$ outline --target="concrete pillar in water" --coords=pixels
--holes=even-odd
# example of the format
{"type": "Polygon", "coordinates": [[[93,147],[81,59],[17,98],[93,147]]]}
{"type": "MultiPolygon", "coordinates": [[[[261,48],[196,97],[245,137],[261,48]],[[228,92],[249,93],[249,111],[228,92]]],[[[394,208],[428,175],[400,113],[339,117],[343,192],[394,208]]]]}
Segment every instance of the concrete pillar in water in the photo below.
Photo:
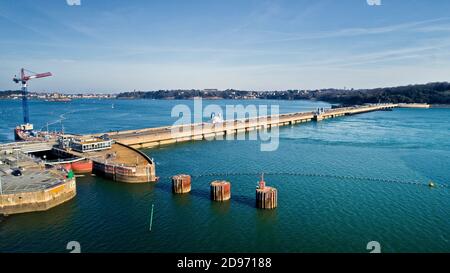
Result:
{"type": "Polygon", "coordinates": [[[262,174],[261,181],[259,181],[259,185],[256,190],[256,207],[262,209],[273,209],[277,207],[277,189],[275,188],[266,186],[264,179],[262,174]]]}
{"type": "Polygon", "coordinates": [[[230,199],[231,197],[231,186],[230,182],[224,181],[213,181],[210,186],[211,194],[211,199],[214,201],[225,201],[230,199]]]}
{"type": "Polygon", "coordinates": [[[180,174],[172,177],[172,189],[173,193],[177,194],[181,194],[190,192],[191,190],[191,176],[189,175],[184,174],[180,174]]]}

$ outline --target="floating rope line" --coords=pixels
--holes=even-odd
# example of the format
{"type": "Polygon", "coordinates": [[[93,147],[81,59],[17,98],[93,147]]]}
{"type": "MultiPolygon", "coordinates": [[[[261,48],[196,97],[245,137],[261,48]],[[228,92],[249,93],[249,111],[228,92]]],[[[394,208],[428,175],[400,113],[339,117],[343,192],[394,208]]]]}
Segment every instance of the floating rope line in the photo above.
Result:
{"type": "MultiPolygon", "coordinates": [[[[287,176],[285,175],[291,176],[314,177],[326,178],[330,178],[344,180],[348,180],[369,181],[391,183],[406,184],[422,186],[430,186],[430,183],[426,183],[416,180],[408,180],[390,179],[367,177],[363,177],[344,175],[321,174],[315,173],[291,172],[264,172],[264,175],[275,176],[273,175],[287,176]]],[[[190,175],[194,178],[225,176],[257,176],[261,174],[258,172],[231,172],[225,173],[206,173],[194,175],[190,175]]],[[[450,188],[450,186],[445,184],[437,184],[437,188],[438,187],[450,188]]],[[[173,176],[166,177],[159,177],[169,179],[173,176]]]]}
{"type": "Polygon", "coordinates": [[[99,107],[95,108],[85,109],[72,110],[64,113],[60,115],[59,114],[59,119],[55,120],[51,122],[47,122],[46,125],[40,128],[40,131],[44,130],[44,128],[45,128],[52,125],[59,123],[61,123],[65,120],[67,120],[66,115],[71,114],[72,114],[85,111],[92,111],[100,109],[99,107]]]}

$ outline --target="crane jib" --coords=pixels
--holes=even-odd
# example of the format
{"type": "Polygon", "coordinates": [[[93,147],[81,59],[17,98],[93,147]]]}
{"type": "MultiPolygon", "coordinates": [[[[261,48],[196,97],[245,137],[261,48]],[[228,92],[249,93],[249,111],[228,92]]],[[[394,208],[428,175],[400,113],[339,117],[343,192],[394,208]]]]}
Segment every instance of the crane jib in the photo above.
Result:
{"type": "Polygon", "coordinates": [[[29,76],[25,76],[21,79],[25,81],[26,81],[30,79],[40,78],[52,76],[53,75],[49,72],[45,72],[47,73],[41,73],[29,76]]]}

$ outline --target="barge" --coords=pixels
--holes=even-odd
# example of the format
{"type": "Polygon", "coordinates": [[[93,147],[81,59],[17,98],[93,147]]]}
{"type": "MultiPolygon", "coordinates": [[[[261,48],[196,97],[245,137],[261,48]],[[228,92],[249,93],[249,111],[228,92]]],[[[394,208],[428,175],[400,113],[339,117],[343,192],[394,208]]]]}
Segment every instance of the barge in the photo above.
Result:
{"type": "Polygon", "coordinates": [[[25,123],[27,124],[22,124],[18,126],[14,129],[14,137],[16,141],[55,141],[62,133],[57,131],[53,132],[45,131],[38,131],[34,130],[34,126],[30,123],[25,123]]]}

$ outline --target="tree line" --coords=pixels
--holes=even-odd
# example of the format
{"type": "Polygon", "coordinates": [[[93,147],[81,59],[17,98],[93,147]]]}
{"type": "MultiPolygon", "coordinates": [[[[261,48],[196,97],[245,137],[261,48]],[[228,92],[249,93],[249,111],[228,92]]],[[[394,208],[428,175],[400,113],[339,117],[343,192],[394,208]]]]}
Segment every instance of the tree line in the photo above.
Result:
{"type": "Polygon", "coordinates": [[[433,83],[411,85],[394,87],[387,87],[371,89],[336,89],[304,90],[264,91],[252,91],[228,89],[221,91],[216,90],[212,91],[198,90],[193,89],[187,90],[169,90],[122,92],[116,98],[123,99],[191,99],[196,97],[209,98],[232,99],[269,99],[292,100],[319,100],[348,105],[371,103],[418,103],[441,104],[450,104],[450,83],[446,82],[437,82],[433,83]]]}
{"type": "MultiPolygon", "coordinates": [[[[121,99],[191,99],[197,97],[201,97],[207,99],[264,99],[287,100],[318,100],[345,105],[352,105],[368,103],[418,103],[441,104],[450,104],[450,83],[446,82],[436,82],[432,83],[392,87],[388,87],[369,89],[339,89],[297,90],[252,91],[230,89],[224,90],[198,90],[194,89],[184,90],[168,90],[144,91],[122,92],[115,97],[121,99]]],[[[21,95],[21,90],[6,90],[0,92],[0,98],[7,98],[13,95],[21,95]]]]}

